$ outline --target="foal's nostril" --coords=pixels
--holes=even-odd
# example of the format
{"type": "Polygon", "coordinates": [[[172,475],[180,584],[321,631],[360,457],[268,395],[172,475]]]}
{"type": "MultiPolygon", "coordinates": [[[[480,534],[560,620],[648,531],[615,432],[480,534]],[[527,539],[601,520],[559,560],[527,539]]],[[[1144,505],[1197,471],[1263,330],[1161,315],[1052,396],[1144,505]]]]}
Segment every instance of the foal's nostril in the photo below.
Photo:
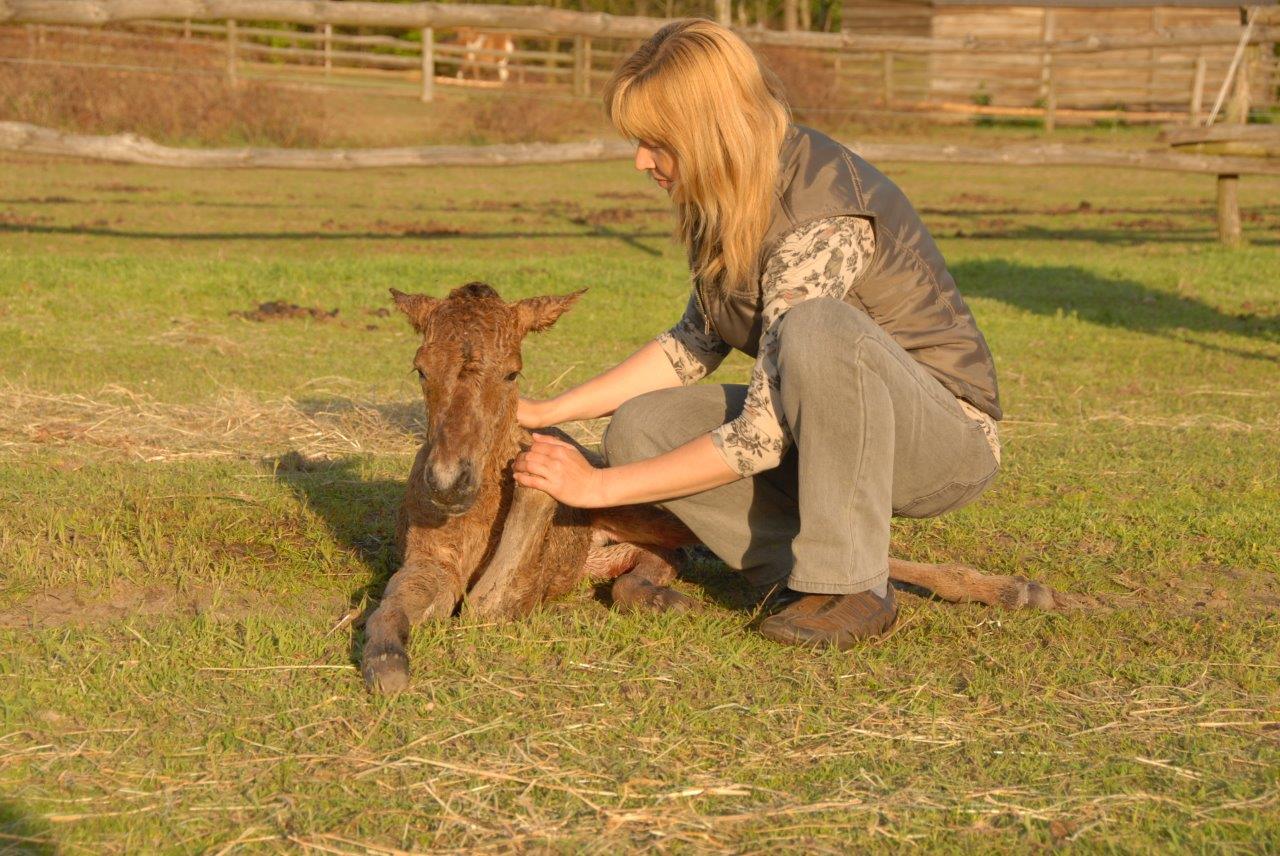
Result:
{"type": "Polygon", "coordinates": [[[474,465],[470,461],[461,463],[459,469],[459,473],[454,484],[453,492],[456,494],[466,495],[474,491],[476,484],[474,465]]]}
{"type": "Polygon", "coordinates": [[[469,505],[474,498],[477,487],[477,482],[474,464],[463,460],[452,467],[441,467],[430,465],[424,468],[423,479],[433,503],[439,506],[458,506],[469,505]]]}

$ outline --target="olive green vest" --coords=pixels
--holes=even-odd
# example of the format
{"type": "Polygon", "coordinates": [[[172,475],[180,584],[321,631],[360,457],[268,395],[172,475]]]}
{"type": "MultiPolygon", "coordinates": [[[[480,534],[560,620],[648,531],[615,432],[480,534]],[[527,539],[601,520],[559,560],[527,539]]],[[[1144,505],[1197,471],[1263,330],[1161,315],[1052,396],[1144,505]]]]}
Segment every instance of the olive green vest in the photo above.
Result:
{"type": "MultiPolygon", "coordinates": [[[[759,271],[763,271],[781,238],[814,219],[853,214],[872,219],[876,241],[873,259],[858,279],[850,284],[844,300],[870,316],[952,393],[998,420],[1002,417],[992,355],[926,227],[900,189],[884,175],[841,144],[818,132],[801,126],[790,127],[780,154],[780,173],[771,223],[760,250],[759,271]]],[[[754,292],[725,294],[706,288],[696,290],[708,322],[726,343],[755,357],[761,334],[762,294],[758,283],[754,292]]]]}

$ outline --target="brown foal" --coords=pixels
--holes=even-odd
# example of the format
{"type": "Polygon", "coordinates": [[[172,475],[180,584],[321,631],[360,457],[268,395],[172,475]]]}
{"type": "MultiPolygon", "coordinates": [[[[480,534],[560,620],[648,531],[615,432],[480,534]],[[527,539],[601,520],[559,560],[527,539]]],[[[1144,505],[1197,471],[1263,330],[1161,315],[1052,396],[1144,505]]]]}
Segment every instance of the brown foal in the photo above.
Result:
{"type": "MultiPolygon", "coordinates": [[[[542,602],[565,594],[583,579],[610,581],[613,604],[620,609],[692,611],[698,603],[669,587],[676,577],[676,548],[697,543],[692,533],[670,513],[651,505],[585,510],[563,506],[541,491],[516,486],[510,473],[514,457],[531,439],[516,421],[522,338],[530,332],[548,329],[582,294],[532,298],[508,304],[489,285],[472,282],[439,299],[391,290],[396,304],[423,338],[412,363],[420,378],[427,419],[426,441],[416,456],[398,516],[397,545],[403,561],[387,585],[380,604],[366,622],[361,671],[370,690],[392,694],[408,686],[409,662],[405,648],[412,625],[427,619],[447,619],[460,606],[477,617],[516,617],[528,614],[542,602]]],[[[947,601],[972,601],[1014,608],[1027,606],[1050,609],[1067,605],[1067,600],[1050,589],[1018,577],[989,576],[963,566],[917,564],[890,559],[890,578],[928,589],[947,601]]],[[[594,464],[601,465],[598,455],[582,450],[594,464]]]]}

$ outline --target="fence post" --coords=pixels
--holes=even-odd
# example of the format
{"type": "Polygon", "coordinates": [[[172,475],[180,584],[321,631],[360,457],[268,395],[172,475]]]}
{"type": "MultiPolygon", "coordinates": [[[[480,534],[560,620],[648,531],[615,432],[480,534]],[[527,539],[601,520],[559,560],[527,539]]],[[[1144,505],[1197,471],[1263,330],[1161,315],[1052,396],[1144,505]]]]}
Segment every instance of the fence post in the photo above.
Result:
{"type": "Polygon", "coordinates": [[[422,41],[421,51],[422,79],[421,101],[425,103],[433,101],[434,97],[434,32],[433,28],[428,27],[421,30],[422,41]]]}
{"type": "Polygon", "coordinates": [[[882,83],[883,88],[882,95],[884,104],[886,109],[891,109],[894,96],[894,78],[893,74],[894,56],[892,52],[886,51],[883,55],[883,60],[882,83]]]}
{"type": "Polygon", "coordinates": [[[237,22],[233,19],[229,19],[226,24],[227,44],[227,54],[226,58],[228,79],[230,84],[234,86],[237,82],[237,22]]]}
{"type": "Polygon", "coordinates": [[[1044,124],[1045,133],[1051,133],[1055,131],[1056,127],[1057,91],[1057,82],[1052,73],[1052,66],[1050,66],[1050,73],[1048,81],[1048,91],[1045,105],[1044,124]]]}
{"type": "Polygon", "coordinates": [[[573,44],[572,91],[575,96],[586,96],[584,82],[585,74],[584,61],[584,36],[574,36],[573,44]]]}
{"type": "Polygon", "coordinates": [[[1233,93],[1227,105],[1223,122],[1234,124],[1247,124],[1250,106],[1249,59],[1247,52],[1241,59],[1236,74],[1233,93]]]}
{"type": "Polygon", "coordinates": [[[728,27],[732,25],[731,14],[731,0],[715,0],[715,10],[717,22],[723,26],[728,27]]]}
{"type": "Polygon", "coordinates": [[[326,77],[330,75],[332,68],[332,39],[333,29],[332,24],[326,23],[323,27],[323,39],[322,44],[324,73],[326,77]]]}
{"type": "Polygon", "coordinates": [[[1224,174],[1217,177],[1217,212],[1219,239],[1221,243],[1230,246],[1236,246],[1242,241],[1242,231],[1238,195],[1239,175],[1224,174]]]}
{"type": "Polygon", "coordinates": [[[192,38],[192,23],[191,19],[184,19],[183,24],[183,40],[189,40],[192,38]]]}
{"type": "Polygon", "coordinates": [[[1045,9],[1043,14],[1041,40],[1045,47],[1041,55],[1040,95],[1044,100],[1045,107],[1044,128],[1048,134],[1056,129],[1056,88],[1053,75],[1053,55],[1047,46],[1056,38],[1056,11],[1052,9],[1045,9]]]}
{"type": "Polygon", "coordinates": [[[1203,106],[1203,99],[1206,76],[1207,61],[1202,47],[1195,62],[1189,111],[1189,118],[1190,124],[1196,125],[1200,123],[1203,106]]]}

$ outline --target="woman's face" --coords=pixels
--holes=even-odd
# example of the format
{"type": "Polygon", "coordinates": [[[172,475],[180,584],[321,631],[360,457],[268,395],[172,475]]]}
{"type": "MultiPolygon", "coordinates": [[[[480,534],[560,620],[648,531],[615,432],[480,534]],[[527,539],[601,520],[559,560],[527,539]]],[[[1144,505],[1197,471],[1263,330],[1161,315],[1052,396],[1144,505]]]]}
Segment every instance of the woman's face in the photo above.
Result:
{"type": "Polygon", "coordinates": [[[677,177],[677,166],[673,154],[660,146],[641,141],[637,145],[635,160],[636,169],[648,172],[651,178],[661,187],[669,192],[677,177]]]}

